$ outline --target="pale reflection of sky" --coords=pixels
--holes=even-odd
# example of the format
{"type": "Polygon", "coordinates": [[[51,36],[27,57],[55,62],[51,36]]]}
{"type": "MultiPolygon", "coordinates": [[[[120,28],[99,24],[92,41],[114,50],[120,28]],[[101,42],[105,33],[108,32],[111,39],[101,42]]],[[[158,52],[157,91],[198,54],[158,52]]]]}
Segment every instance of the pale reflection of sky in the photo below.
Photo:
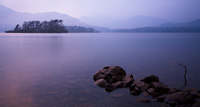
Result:
{"type": "MultiPolygon", "coordinates": [[[[132,105],[145,106],[150,106],[134,102],[137,97],[134,97],[130,94],[128,89],[117,90],[109,94],[105,92],[102,88],[97,87],[93,82],[92,75],[98,70],[105,66],[112,65],[117,65],[121,66],[129,73],[133,74],[134,78],[138,79],[153,74],[158,75],[163,83],[164,82],[170,86],[179,87],[183,85],[183,68],[176,65],[177,60],[188,66],[188,86],[200,88],[199,82],[200,58],[200,52],[199,48],[200,44],[200,37],[196,34],[166,34],[162,33],[154,34],[136,34],[138,33],[130,34],[100,33],[84,34],[80,33],[81,34],[4,34],[0,34],[0,106],[39,106],[43,107],[56,106],[94,106],[104,104],[110,106],[128,106],[132,105]]],[[[157,103],[151,103],[152,107],[154,105],[160,105],[157,103]]]]}

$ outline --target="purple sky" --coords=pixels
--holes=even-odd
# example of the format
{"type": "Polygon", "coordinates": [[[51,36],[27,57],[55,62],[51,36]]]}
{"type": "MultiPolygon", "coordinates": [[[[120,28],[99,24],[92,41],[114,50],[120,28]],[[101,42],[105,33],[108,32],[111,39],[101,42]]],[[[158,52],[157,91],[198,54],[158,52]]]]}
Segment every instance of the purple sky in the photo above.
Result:
{"type": "Polygon", "coordinates": [[[19,12],[29,12],[33,13],[44,12],[54,11],[67,14],[74,17],[78,18],[84,16],[88,16],[103,15],[107,17],[118,18],[126,18],[138,15],[143,15],[161,18],[171,20],[191,20],[195,19],[200,18],[200,0],[0,0],[0,4],[10,8],[19,12]]]}

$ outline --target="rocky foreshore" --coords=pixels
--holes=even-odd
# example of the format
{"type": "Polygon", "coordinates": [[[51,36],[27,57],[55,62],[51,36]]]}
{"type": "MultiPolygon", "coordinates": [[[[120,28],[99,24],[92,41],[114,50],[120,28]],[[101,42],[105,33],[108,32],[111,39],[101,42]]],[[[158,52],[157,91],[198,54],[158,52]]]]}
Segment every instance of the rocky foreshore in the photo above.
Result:
{"type": "Polygon", "coordinates": [[[140,102],[149,102],[155,100],[159,102],[164,102],[172,106],[177,107],[175,106],[182,107],[200,107],[200,92],[198,89],[194,88],[188,88],[183,90],[175,88],[170,87],[165,84],[161,82],[160,83],[159,77],[155,76],[156,75],[151,75],[140,80],[138,80],[134,79],[132,74],[126,74],[126,71],[122,68],[118,66],[108,66],[101,69],[94,74],[93,78],[95,82],[95,84],[102,88],[105,88],[105,91],[110,92],[111,92],[119,88],[129,88],[131,94],[135,96],[140,96],[138,95],[142,94],[146,96],[152,96],[152,99],[144,98],[137,100],[140,102]]]}

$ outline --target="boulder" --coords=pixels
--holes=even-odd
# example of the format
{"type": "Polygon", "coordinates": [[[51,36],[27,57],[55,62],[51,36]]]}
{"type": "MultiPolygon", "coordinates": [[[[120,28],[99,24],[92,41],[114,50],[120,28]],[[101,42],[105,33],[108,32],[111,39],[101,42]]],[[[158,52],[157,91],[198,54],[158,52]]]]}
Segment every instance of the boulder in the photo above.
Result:
{"type": "Polygon", "coordinates": [[[104,68],[100,70],[104,75],[108,75],[109,74],[113,76],[121,76],[119,75],[125,76],[126,74],[125,70],[122,68],[118,66],[106,66],[108,67],[104,67],[104,68]]]}
{"type": "Polygon", "coordinates": [[[194,88],[188,88],[184,90],[184,92],[191,93],[193,92],[198,93],[198,89],[194,88]]]}
{"type": "Polygon", "coordinates": [[[109,93],[113,91],[117,88],[115,85],[107,83],[105,87],[105,91],[109,93]]]}
{"type": "Polygon", "coordinates": [[[182,90],[175,88],[170,88],[169,90],[170,92],[168,93],[172,94],[177,92],[181,92],[182,90]]]}
{"type": "Polygon", "coordinates": [[[194,103],[195,101],[195,95],[190,94],[185,92],[179,92],[172,94],[167,97],[167,98],[169,101],[170,102],[175,102],[179,105],[190,105],[194,103]]]}
{"type": "MultiPolygon", "coordinates": [[[[182,90],[175,88],[168,87],[168,86],[161,82],[159,82],[159,78],[157,76],[153,75],[151,75],[140,80],[134,80],[133,75],[131,74],[126,75],[126,74],[125,70],[118,66],[108,66],[96,72],[93,76],[96,86],[97,85],[100,87],[105,88],[105,91],[110,92],[111,92],[119,88],[125,88],[129,87],[130,91],[131,94],[135,96],[136,95],[140,95],[142,92],[144,96],[148,96],[149,95],[157,99],[158,102],[164,102],[164,101],[170,105],[170,106],[185,107],[190,106],[195,107],[199,107],[200,105],[200,92],[198,89],[194,88],[189,88],[182,90]]],[[[145,98],[140,98],[136,101],[141,102],[150,102],[150,100],[145,98]]]]}
{"type": "Polygon", "coordinates": [[[112,84],[117,88],[123,88],[123,84],[122,81],[117,82],[112,84]]]}
{"type": "Polygon", "coordinates": [[[114,75],[116,77],[111,81],[114,82],[116,78],[117,80],[126,75],[126,73],[124,69],[118,66],[106,66],[108,67],[103,67],[105,68],[101,69],[95,73],[93,77],[94,81],[98,80],[99,79],[104,79],[108,82],[110,82],[110,81],[114,75]]]}
{"type": "Polygon", "coordinates": [[[158,97],[157,100],[159,102],[164,102],[164,101],[166,97],[166,95],[162,95],[158,97]]]}
{"type": "Polygon", "coordinates": [[[193,103],[192,107],[200,107],[200,102],[198,102],[194,104],[193,103]]]}
{"type": "Polygon", "coordinates": [[[105,75],[100,71],[98,71],[94,74],[93,79],[95,81],[99,79],[104,79],[105,77],[105,75]]]}
{"type": "Polygon", "coordinates": [[[136,80],[132,83],[135,85],[140,88],[142,92],[147,90],[149,87],[149,85],[139,80],[136,80]]]}
{"type": "Polygon", "coordinates": [[[200,93],[196,92],[192,92],[190,93],[196,97],[194,98],[200,99],[200,93]]]}
{"type": "Polygon", "coordinates": [[[154,92],[162,94],[168,94],[170,92],[170,88],[166,85],[164,83],[158,82],[152,82],[150,86],[153,88],[154,88],[154,92]]]}
{"type": "Polygon", "coordinates": [[[150,88],[146,91],[150,94],[152,94],[154,91],[154,89],[152,88],[150,88]]]}
{"type": "Polygon", "coordinates": [[[149,103],[150,101],[150,99],[142,97],[140,98],[139,98],[135,101],[140,102],[149,103]]]}
{"type": "Polygon", "coordinates": [[[153,82],[159,82],[159,77],[155,76],[156,75],[152,75],[147,77],[146,77],[140,80],[141,81],[146,83],[149,84],[153,82]]]}
{"type": "Polygon", "coordinates": [[[123,86],[124,88],[129,87],[130,87],[130,86],[133,82],[134,81],[133,76],[134,75],[131,74],[124,76],[122,80],[123,86]]]}
{"type": "Polygon", "coordinates": [[[99,80],[95,81],[95,84],[99,86],[100,87],[105,88],[106,84],[107,83],[105,79],[97,79],[99,80]]]}
{"type": "Polygon", "coordinates": [[[177,103],[180,105],[190,105],[194,103],[195,101],[195,95],[189,94],[186,93],[183,99],[180,99],[177,103]]]}
{"type": "Polygon", "coordinates": [[[112,76],[112,77],[109,82],[110,83],[115,83],[119,81],[122,81],[124,76],[120,75],[122,76],[112,76]]]}
{"type": "Polygon", "coordinates": [[[130,88],[129,86],[130,92],[131,94],[135,96],[136,95],[140,95],[142,91],[141,90],[137,85],[133,84],[131,84],[130,88]]]}
{"type": "Polygon", "coordinates": [[[133,82],[134,81],[133,76],[132,74],[126,75],[126,74],[125,70],[118,66],[108,66],[98,71],[94,74],[93,78],[95,82],[95,84],[96,84],[100,87],[106,88],[104,89],[108,92],[111,92],[116,89],[119,88],[126,88],[130,86],[133,82]]]}

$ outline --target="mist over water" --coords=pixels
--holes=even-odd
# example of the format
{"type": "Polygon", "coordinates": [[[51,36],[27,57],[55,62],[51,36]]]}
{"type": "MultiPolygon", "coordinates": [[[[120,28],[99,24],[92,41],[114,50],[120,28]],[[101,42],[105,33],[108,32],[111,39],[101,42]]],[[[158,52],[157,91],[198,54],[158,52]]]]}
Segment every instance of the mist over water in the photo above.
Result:
{"type": "Polygon", "coordinates": [[[126,72],[133,75],[135,79],[140,79],[146,76],[153,74],[160,77],[160,81],[165,83],[170,86],[179,88],[183,86],[184,82],[184,69],[175,63],[180,62],[187,66],[188,70],[187,78],[188,82],[187,87],[195,87],[200,89],[199,81],[200,69],[200,52],[199,48],[200,44],[200,39],[199,34],[191,33],[187,33],[183,34],[179,33],[95,33],[89,34],[85,33],[73,34],[68,34],[0,34],[0,106],[62,106],[101,106],[101,104],[109,106],[130,106],[134,105],[141,106],[161,106],[161,103],[153,103],[147,104],[134,102],[139,97],[130,95],[129,90],[127,89],[121,89],[114,91],[111,93],[107,93],[102,89],[95,85],[92,76],[98,70],[109,65],[118,65],[124,68],[126,72]]]}

